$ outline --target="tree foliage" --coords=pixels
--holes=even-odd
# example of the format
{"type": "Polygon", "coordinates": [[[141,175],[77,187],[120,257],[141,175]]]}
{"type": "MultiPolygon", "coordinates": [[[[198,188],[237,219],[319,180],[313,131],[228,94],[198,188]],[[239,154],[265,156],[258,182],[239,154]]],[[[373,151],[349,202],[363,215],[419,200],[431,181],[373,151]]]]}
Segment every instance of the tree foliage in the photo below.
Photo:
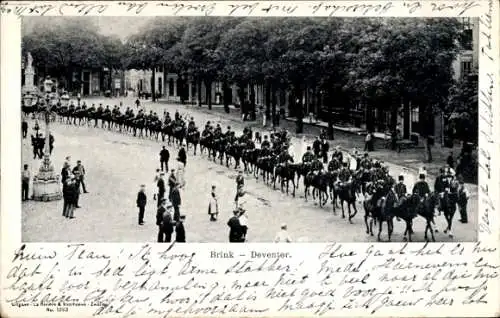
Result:
{"type": "Polygon", "coordinates": [[[103,66],[146,69],[164,65],[171,71],[190,75],[198,82],[210,83],[218,80],[243,86],[247,84],[264,84],[269,87],[285,89],[298,96],[310,87],[326,93],[326,104],[348,108],[357,103],[396,114],[402,102],[418,106],[425,114],[443,110],[447,107],[453,83],[451,63],[456,57],[460,36],[458,20],[450,18],[304,18],[159,17],[148,23],[135,34],[129,37],[124,45],[114,39],[102,36],[88,23],[69,22],[62,27],[42,27],[23,37],[23,48],[32,52],[35,59],[52,71],[61,72],[72,67],[96,67],[103,66]]]}

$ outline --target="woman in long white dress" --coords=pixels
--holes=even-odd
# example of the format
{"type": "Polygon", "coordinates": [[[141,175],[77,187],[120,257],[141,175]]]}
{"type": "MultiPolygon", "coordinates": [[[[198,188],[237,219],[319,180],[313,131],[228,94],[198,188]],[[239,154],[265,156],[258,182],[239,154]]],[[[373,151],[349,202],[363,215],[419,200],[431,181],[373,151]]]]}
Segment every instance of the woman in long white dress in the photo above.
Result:
{"type": "Polygon", "coordinates": [[[212,186],[212,190],[208,207],[208,213],[210,216],[210,221],[217,221],[217,219],[219,212],[218,198],[215,192],[215,186],[212,186]]]}

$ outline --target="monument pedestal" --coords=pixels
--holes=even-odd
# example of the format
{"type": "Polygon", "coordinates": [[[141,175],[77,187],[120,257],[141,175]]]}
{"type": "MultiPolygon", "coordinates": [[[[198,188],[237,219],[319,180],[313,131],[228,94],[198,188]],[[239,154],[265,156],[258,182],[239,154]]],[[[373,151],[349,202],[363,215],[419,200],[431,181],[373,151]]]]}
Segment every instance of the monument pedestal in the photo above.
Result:
{"type": "Polygon", "coordinates": [[[33,182],[33,199],[37,201],[51,201],[58,200],[62,199],[62,194],[61,187],[58,174],[56,175],[52,166],[50,163],[50,158],[46,156],[38,174],[34,177],[33,182]]]}

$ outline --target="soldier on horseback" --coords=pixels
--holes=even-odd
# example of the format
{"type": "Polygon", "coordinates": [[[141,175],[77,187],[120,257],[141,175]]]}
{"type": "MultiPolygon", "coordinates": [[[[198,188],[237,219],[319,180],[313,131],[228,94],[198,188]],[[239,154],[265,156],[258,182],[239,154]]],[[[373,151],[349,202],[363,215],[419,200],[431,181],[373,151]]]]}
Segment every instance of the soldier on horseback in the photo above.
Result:
{"type": "Polygon", "coordinates": [[[331,172],[338,170],[341,166],[340,162],[337,158],[332,156],[332,158],[330,162],[328,164],[328,171],[331,172]]]}
{"type": "Polygon", "coordinates": [[[287,149],[283,149],[281,153],[279,154],[278,159],[278,164],[284,164],[293,163],[293,158],[289,153],[287,149]]]}
{"type": "Polygon", "coordinates": [[[310,145],[309,147],[308,145],[306,153],[303,154],[302,158],[302,162],[304,163],[308,163],[312,162],[315,158],[314,154],[312,153],[310,145]]]}
{"type": "Polygon", "coordinates": [[[195,122],[193,117],[191,117],[189,122],[188,125],[188,132],[189,132],[193,131],[196,126],[195,122]]]}
{"type": "Polygon", "coordinates": [[[264,135],[264,140],[261,144],[261,148],[263,149],[267,148],[268,150],[270,147],[270,143],[268,139],[268,136],[266,135],[264,135]]]}
{"type": "Polygon", "coordinates": [[[412,192],[412,193],[416,195],[422,200],[424,199],[426,195],[430,194],[430,189],[427,182],[425,180],[425,176],[424,174],[420,174],[419,177],[419,181],[416,182],[414,186],[412,192]]]}
{"type": "Polygon", "coordinates": [[[351,177],[351,172],[348,166],[348,162],[346,161],[343,162],[343,167],[340,169],[338,179],[342,182],[348,182],[351,177]]]}
{"type": "Polygon", "coordinates": [[[336,147],[332,155],[332,160],[335,159],[336,159],[339,164],[343,161],[343,155],[342,151],[341,151],[339,146],[336,146],[336,147]]]}
{"type": "Polygon", "coordinates": [[[221,124],[217,124],[215,129],[214,132],[215,137],[218,138],[222,135],[222,129],[220,125],[221,124]]]}

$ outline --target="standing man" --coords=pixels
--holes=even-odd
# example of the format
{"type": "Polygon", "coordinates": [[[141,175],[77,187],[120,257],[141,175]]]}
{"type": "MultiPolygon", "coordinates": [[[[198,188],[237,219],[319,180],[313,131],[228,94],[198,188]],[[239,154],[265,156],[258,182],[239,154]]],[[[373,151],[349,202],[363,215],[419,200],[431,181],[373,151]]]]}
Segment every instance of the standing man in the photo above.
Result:
{"type": "Polygon", "coordinates": [[[32,133],[31,138],[31,142],[33,153],[33,159],[37,159],[36,158],[38,154],[38,138],[36,137],[35,136],[37,136],[37,134],[34,136],[32,133]]]}
{"type": "Polygon", "coordinates": [[[172,234],[174,230],[174,224],[171,213],[172,207],[170,203],[167,203],[167,199],[162,199],[157,211],[156,219],[156,223],[159,227],[158,232],[157,242],[161,243],[164,242],[170,242],[171,240],[172,234]]]}
{"type": "Polygon", "coordinates": [[[38,135],[38,143],[37,141],[38,149],[38,153],[39,159],[42,159],[44,155],[45,140],[44,136],[40,133],[38,135]]]}
{"type": "Polygon", "coordinates": [[[27,136],[28,128],[28,123],[26,119],[26,116],[23,116],[22,123],[22,135],[24,140],[27,136]]]}
{"type": "Polygon", "coordinates": [[[244,179],[243,172],[241,169],[238,173],[238,175],[236,178],[236,193],[234,201],[237,202],[240,195],[243,191],[244,183],[244,179]]]}
{"type": "Polygon", "coordinates": [[[178,154],[178,158],[177,160],[183,163],[184,166],[186,166],[187,162],[187,156],[185,148],[185,144],[183,142],[179,150],[178,154]]]}
{"type": "Polygon", "coordinates": [[[456,167],[455,166],[455,161],[453,156],[453,152],[451,150],[447,158],[447,165],[451,167],[452,168],[456,167]]]}
{"type": "Polygon", "coordinates": [[[181,218],[176,223],[175,229],[176,237],[175,241],[179,243],[184,243],[186,242],[186,238],[184,225],[185,215],[183,215],[179,217],[181,218]]]}
{"type": "Polygon", "coordinates": [[[316,137],[315,141],[313,143],[313,151],[316,158],[318,158],[320,157],[321,147],[322,145],[320,140],[319,137],[316,137]]]}
{"type": "Polygon", "coordinates": [[[328,162],[328,158],[329,144],[327,140],[323,138],[321,140],[321,152],[323,160],[324,165],[325,164],[328,162]]]}
{"type": "Polygon", "coordinates": [[[147,197],[145,191],[145,186],[144,184],[140,186],[140,189],[137,196],[136,202],[138,209],[139,207],[138,224],[140,225],[144,225],[144,216],[145,208],[147,201],[147,197]]]}
{"type": "Polygon", "coordinates": [[[81,185],[84,193],[88,193],[84,180],[84,177],[86,173],[85,170],[84,166],[81,164],[81,160],[77,160],[77,165],[74,167],[72,172],[77,176],[78,181],[81,185]]]}
{"type": "Polygon", "coordinates": [[[164,172],[160,173],[160,177],[157,182],[158,192],[158,206],[160,206],[162,201],[165,197],[165,191],[166,193],[164,177],[164,172]]]}
{"type": "Polygon", "coordinates": [[[49,138],[49,154],[51,155],[54,148],[54,142],[55,140],[52,134],[53,133],[50,133],[49,138]]]}
{"type": "Polygon", "coordinates": [[[28,164],[24,164],[24,169],[22,172],[22,201],[29,200],[29,185],[31,178],[31,173],[28,169],[28,164]]]}
{"type": "Polygon", "coordinates": [[[168,171],[168,163],[170,155],[168,150],[164,147],[166,146],[162,146],[162,149],[159,154],[160,157],[161,171],[168,171]],[[165,166],[165,170],[164,170],[164,166],[165,166]]]}
{"type": "Polygon", "coordinates": [[[180,212],[181,198],[178,186],[180,185],[176,182],[174,186],[175,187],[173,187],[169,197],[174,209],[174,221],[179,221],[180,216],[180,212]]]}
{"type": "Polygon", "coordinates": [[[173,187],[174,189],[176,182],[177,184],[177,179],[175,173],[175,169],[171,169],[171,173],[168,180],[169,192],[169,198],[172,192],[173,187]]]}
{"type": "Polygon", "coordinates": [[[235,209],[233,212],[233,216],[228,220],[227,225],[228,225],[230,229],[229,234],[229,241],[230,243],[234,243],[239,242],[239,241],[241,237],[241,227],[240,222],[238,217],[239,215],[239,209],[235,209]]]}

